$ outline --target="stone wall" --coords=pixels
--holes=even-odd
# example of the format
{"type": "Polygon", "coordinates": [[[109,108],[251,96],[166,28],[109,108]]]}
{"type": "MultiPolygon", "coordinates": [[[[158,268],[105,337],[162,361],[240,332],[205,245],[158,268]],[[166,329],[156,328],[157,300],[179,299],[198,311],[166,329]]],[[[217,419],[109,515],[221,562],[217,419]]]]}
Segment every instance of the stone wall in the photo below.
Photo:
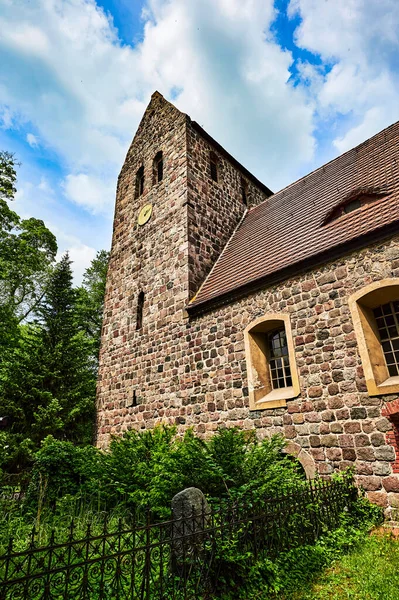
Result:
{"type": "Polygon", "coordinates": [[[367,491],[370,498],[385,507],[399,505],[398,482],[392,475],[396,457],[392,422],[381,413],[385,403],[396,397],[369,397],[367,391],[348,304],[348,297],[355,291],[375,280],[399,276],[399,238],[351,254],[312,272],[306,273],[192,320],[176,324],[174,343],[164,350],[163,357],[165,370],[151,394],[142,399],[142,404],[134,409],[127,409],[120,406],[108,411],[108,426],[102,428],[101,439],[105,443],[110,433],[119,433],[130,427],[141,429],[163,422],[177,424],[180,431],[191,425],[199,435],[209,435],[220,426],[239,426],[246,429],[256,428],[260,437],[281,433],[312,457],[319,473],[325,476],[355,463],[358,481],[367,491]],[[300,376],[301,396],[288,402],[285,408],[257,411],[249,410],[243,331],[248,324],[261,315],[281,311],[290,315],[296,351],[296,360],[300,376]]]}
{"type": "Polygon", "coordinates": [[[165,362],[164,348],[157,347],[154,331],[167,326],[177,318],[181,321],[188,296],[186,203],[187,175],[186,116],[164,100],[160,94],[155,94],[144,116],[128,153],[118,181],[111,256],[107,279],[97,398],[100,442],[104,428],[118,426],[120,409],[141,401],[142,390],[158,394],[157,368],[165,362]],[[161,149],[164,157],[164,176],[161,182],[153,184],[153,158],[161,149]],[[147,203],[152,203],[153,211],[150,221],[141,227],[137,224],[139,210],[147,203]],[[135,199],[135,181],[137,170],[144,165],[145,182],[143,195],[135,199]],[[138,332],[136,328],[138,294],[144,291],[143,326],[138,332]]]}
{"type": "MultiPolygon", "coordinates": [[[[159,93],[154,93],[129,150],[118,181],[111,256],[107,280],[97,396],[98,428],[98,445],[106,444],[110,433],[124,431],[140,418],[149,419],[154,407],[168,409],[180,404],[181,382],[190,368],[186,348],[186,329],[190,330],[185,310],[189,297],[189,283],[198,286],[201,278],[210,269],[245,210],[240,194],[240,176],[223,155],[220,160],[220,182],[214,185],[201,172],[205,160],[209,166],[210,145],[195,134],[190,119],[165,100],[159,93]],[[164,179],[158,183],[153,182],[153,159],[160,150],[164,153],[164,179]],[[153,210],[150,221],[141,227],[137,222],[139,211],[145,204],[152,204],[153,210]],[[143,194],[136,199],[135,186],[136,172],[144,166],[145,181],[143,194]],[[144,292],[143,327],[137,330],[137,303],[140,292],[144,292]]],[[[250,182],[249,191],[254,203],[265,197],[250,182]]]]}
{"type": "Polygon", "coordinates": [[[246,206],[243,201],[242,192],[242,182],[245,181],[248,208],[264,201],[268,196],[229,161],[228,157],[205,139],[200,134],[190,123],[187,130],[188,172],[188,197],[189,285],[190,299],[195,294],[226,245],[236,227],[246,211],[246,206]],[[218,158],[218,182],[212,181],[210,174],[210,154],[211,150],[218,158]]]}
{"type": "MultiPolygon", "coordinates": [[[[107,283],[98,390],[98,446],[106,447],[112,434],[120,434],[129,429],[153,428],[158,422],[176,424],[180,431],[192,426],[199,435],[208,436],[219,427],[236,425],[248,429],[256,428],[260,437],[281,432],[306,462],[309,473],[315,467],[322,476],[354,464],[359,482],[364,486],[372,500],[384,506],[399,505],[395,434],[394,423],[381,412],[386,403],[396,397],[369,397],[348,304],[348,296],[373,281],[399,276],[399,237],[351,254],[311,272],[307,272],[195,318],[188,318],[185,309],[189,298],[211,267],[243,213],[240,171],[221,155],[221,180],[218,185],[209,180],[205,164],[211,145],[193,130],[188,118],[159,96],[155,94],[145,114],[128,154],[118,182],[112,251],[107,283]],[[301,393],[283,408],[249,411],[247,368],[244,347],[244,331],[248,324],[267,313],[286,313],[290,315],[301,393]],[[156,185],[152,184],[152,160],[160,149],[164,155],[164,180],[156,185]],[[135,174],[142,163],[146,170],[144,195],[135,199],[135,174]],[[150,223],[141,227],[136,223],[140,207],[150,202],[154,205],[150,223]],[[136,330],[137,297],[141,290],[145,293],[143,328],[136,330]]],[[[252,187],[249,195],[255,205],[262,199],[262,191],[252,187]]]]}

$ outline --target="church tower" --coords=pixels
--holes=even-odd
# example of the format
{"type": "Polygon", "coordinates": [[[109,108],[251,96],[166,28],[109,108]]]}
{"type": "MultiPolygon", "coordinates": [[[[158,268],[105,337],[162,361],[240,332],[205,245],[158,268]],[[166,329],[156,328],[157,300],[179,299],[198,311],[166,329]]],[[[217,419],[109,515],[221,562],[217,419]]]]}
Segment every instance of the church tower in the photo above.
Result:
{"type": "Polygon", "coordinates": [[[111,255],[107,280],[97,396],[98,428],[98,444],[105,447],[111,434],[119,434],[130,428],[152,427],[157,422],[181,423],[181,407],[186,398],[187,377],[192,378],[194,356],[193,329],[195,325],[187,316],[186,308],[216,261],[248,208],[266,199],[272,193],[234,159],[196,123],[155,92],[147,108],[128,152],[118,180],[111,255]]]}

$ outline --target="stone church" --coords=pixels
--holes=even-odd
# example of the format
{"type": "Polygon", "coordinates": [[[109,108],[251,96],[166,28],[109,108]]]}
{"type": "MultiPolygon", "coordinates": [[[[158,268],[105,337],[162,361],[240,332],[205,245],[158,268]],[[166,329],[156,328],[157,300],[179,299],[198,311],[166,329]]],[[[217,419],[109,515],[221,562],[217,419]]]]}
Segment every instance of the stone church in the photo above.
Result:
{"type": "Polygon", "coordinates": [[[152,428],[158,423],[176,424],[180,431],[192,426],[199,435],[208,436],[219,427],[255,428],[261,437],[281,432],[289,441],[286,449],[300,460],[308,476],[325,475],[354,464],[359,484],[365,488],[371,500],[390,510],[399,506],[399,166],[399,122],[275,194],[197,124],[155,92],[145,112],[118,178],[111,258],[107,282],[98,389],[98,445],[105,448],[111,436],[132,429],[152,428]]]}

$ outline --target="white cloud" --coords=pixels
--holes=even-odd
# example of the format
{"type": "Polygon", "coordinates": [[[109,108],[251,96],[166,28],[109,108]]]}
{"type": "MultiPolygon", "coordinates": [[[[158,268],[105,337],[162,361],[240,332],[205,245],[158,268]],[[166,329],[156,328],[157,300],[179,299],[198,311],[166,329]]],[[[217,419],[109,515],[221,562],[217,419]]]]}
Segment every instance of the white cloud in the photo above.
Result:
{"type": "Polygon", "coordinates": [[[13,207],[21,218],[26,219],[33,216],[46,221],[52,213],[57,207],[53,188],[45,177],[42,177],[38,183],[29,181],[25,181],[19,182],[18,190],[15,196],[15,204],[13,207]]]}
{"type": "Polygon", "coordinates": [[[280,48],[268,33],[275,16],[272,0],[204,0],[200,1],[174,0],[170,2],[151,2],[152,17],[146,24],[144,40],[140,50],[143,63],[156,68],[163,85],[162,89],[176,87],[182,91],[175,103],[184,111],[189,113],[231,152],[271,187],[278,187],[290,180],[293,172],[300,162],[310,160],[313,153],[312,122],[312,109],[303,93],[289,84],[291,55],[280,48]]]}
{"type": "Polygon", "coordinates": [[[96,257],[96,250],[80,242],[74,244],[68,245],[59,253],[57,258],[59,259],[65,251],[68,251],[72,264],[72,268],[74,276],[74,285],[80,285],[82,281],[85,270],[89,267],[91,262],[96,257]]]}
{"type": "Polygon", "coordinates": [[[28,133],[26,137],[26,139],[29,145],[34,148],[35,147],[39,146],[38,139],[34,134],[30,133],[28,133]]]}
{"type": "Polygon", "coordinates": [[[54,195],[54,191],[53,189],[46,178],[43,175],[43,178],[42,176],[38,185],[38,189],[47,194],[52,195],[50,196],[54,195]]]}
{"type": "Polygon", "coordinates": [[[324,77],[320,77],[320,69],[316,78],[308,80],[321,119],[338,119],[340,115],[346,115],[345,132],[335,139],[334,145],[341,153],[366,139],[399,118],[399,60],[399,14],[397,0],[336,0],[322,3],[318,0],[291,0],[290,5],[291,14],[299,14],[302,20],[296,31],[296,40],[298,45],[320,56],[324,64],[330,64],[330,69],[324,77]]]}
{"type": "Polygon", "coordinates": [[[68,174],[63,183],[63,187],[65,194],[70,200],[86,209],[94,214],[103,213],[107,214],[111,211],[114,203],[115,191],[115,183],[100,180],[86,174],[81,173],[77,174],[68,174]]]}
{"type": "Polygon", "coordinates": [[[368,110],[360,124],[357,126],[352,128],[343,136],[334,140],[334,145],[339,151],[341,153],[349,149],[354,147],[370,137],[377,131],[382,130],[386,125],[387,118],[380,107],[375,107],[368,110]]]}
{"type": "Polygon", "coordinates": [[[72,200],[91,210],[103,210],[104,202],[101,194],[89,194],[90,200],[85,200],[77,188],[78,183],[99,189],[101,181],[108,190],[114,185],[127,148],[152,92],[157,89],[169,98],[179,89],[177,103],[269,185],[275,187],[289,181],[293,171],[292,163],[310,160],[313,152],[312,109],[305,94],[288,84],[291,55],[280,48],[268,31],[275,16],[272,0],[149,0],[145,14],[143,42],[134,47],[123,45],[107,16],[92,0],[36,0],[27,4],[24,0],[13,0],[0,7],[0,52],[3,56],[0,78],[0,104],[13,107],[12,120],[31,122],[45,144],[57,151],[69,170],[70,176],[66,181],[72,200]]]}
{"type": "MultiPolygon", "coordinates": [[[[298,13],[302,20],[296,34],[297,44],[319,55],[323,63],[320,68],[303,61],[297,64],[302,84],[294,88],[290,81],[291,54],[278,45],[269,29],[276,16],[273,0],[148,0],[143,15],[143,40],[134,47],[122,44],[108,16],[93,0],[8,0],[0,4],[0,62],[0,118],[4,127],[30,126],[35,134],[27,133],[28,144],[37,143],[57,152],[64,171],[62,191],[73,207],[79,206],[92,215],[109,215],[113,206],[116,178],[128,146],[152,92],[157,89],[195,119],[273,190],[289,182],[305,165],[314,166],[314,116],[328,123],[341,122],[329,151],[342,151],[372,134],[399,117],[398,88],[398,67],[399,13],[396,0],[290,0],[290,14],[298,13]],[[327,62],[331,67],[326,76],[323,67],[327,62]]],[[[60,206],[62,195],[41,194],[41,202],[48,202],[44,214],[60,206]]],[[[33,194],[25,194],[25,204],[33,194]]],[[[68,216],[70,226],[76,222],[68,216]]]]}
{"type": "Polygon", "coordinates": [[[18,29],[8,30],[3,30],[4,38],[9,41],[10,46],[14,46],[17,50],[25,52],[30,55],[33,53],[38,56],[43,56],[50,48],[49,40],[43,31],[37,26],[32,26],[27,23],[22,23],[18,29]]]}

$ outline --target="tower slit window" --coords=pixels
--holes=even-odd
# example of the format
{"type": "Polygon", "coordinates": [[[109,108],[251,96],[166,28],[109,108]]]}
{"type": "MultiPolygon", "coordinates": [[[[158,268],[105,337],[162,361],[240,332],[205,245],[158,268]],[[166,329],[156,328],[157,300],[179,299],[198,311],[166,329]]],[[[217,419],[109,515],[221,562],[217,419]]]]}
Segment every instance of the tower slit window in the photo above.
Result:
{"type": "Polygon", "coordinates": [[[135,187],[135,198],[137,198],[141,196],[144,192],[144,184],[145,180],[144,171],[144,166],[141,166],[138,170],[136,174],[135,187]]]}
{"type": "Polygon", "coordinates": [[[241,181],[241,193],[242,201],[245,206],[248,206],[248,201],[247,184],[245,180],[243,178],[241,181]]]}
{"type": "Polygon", "coordinates": [[[163,159],[163,152],[159,151],[154,158],[153,165],[153,185],[157,184],[163,180],[163,172],[164,168],[163,159]]]}
{"type": "Polygon", "coordinates": [[[143,291],[140,291],[138,298],[137,307],[137,312],[136,329],[139,330],[142,328],[143,324],[143,312],[145,296],[143,291]]]}
{"type": "Polygon", "coordinates": [[[210,152],[210,171],[211,179],[216,182],[218,182],[218,159],[215,153],[214,152],[210,152]]]}

